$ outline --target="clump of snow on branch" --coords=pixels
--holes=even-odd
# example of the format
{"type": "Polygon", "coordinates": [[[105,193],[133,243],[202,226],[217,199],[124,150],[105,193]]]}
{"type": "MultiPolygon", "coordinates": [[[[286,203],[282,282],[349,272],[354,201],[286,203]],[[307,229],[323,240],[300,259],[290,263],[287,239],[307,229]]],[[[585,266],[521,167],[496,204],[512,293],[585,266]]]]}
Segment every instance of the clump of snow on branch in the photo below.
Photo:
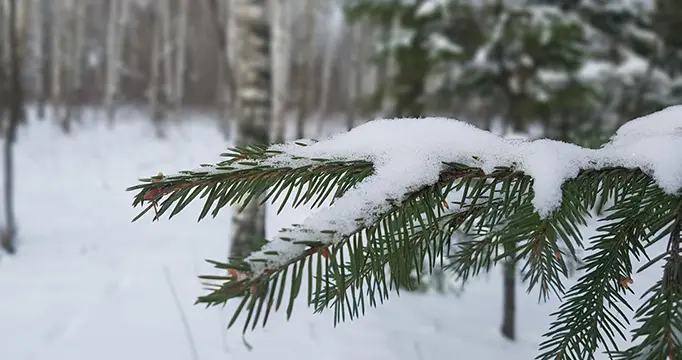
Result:
{"type": "MultiPolygon", "coordinates": [[[[344,161],[365,160],[374,163],[374,173],[349,190],[330,207],[322,209],[305,220],[301,226],[292,230],[286,236],[296,240],[317,241],[331,245],[357,230],[360,225],[374,223],[376,214],[388,211],[396,201],[400,201],[409,193],[437,182],[446,162],[455,162],[479,168],[488,173],[499,167],[511,167],[533,177],[534,206],[541,217],[547,217],[560,206],[562,199],[561,187],[564,182],[577,176],[581,170],[611,167],[639,168],[650,174],[664,191],[675,195],[682,187],[682,163],[677,156],[682,139],[682,106],[674,106],[648,116],[633,120],[620,128],[609,144],[599,149],[589,149],[562,142],[543,139],[532,141],[517,139],[505,139],[466,123],[447,118],[418,118],[372,121],[348,132],[302,147],[293,143],[274,145],[270,149],[282,152],[260,163],[277,167],[297,167],[320,164],[308,159],[321,158],[344,161]]],[[[263,250],[251,255],[248,259],[267,259],[267,262],[252,262],[254,272],[258,273],[272,266],[276,267],[300,255],[307,246],[277,239],[268,244],[263,250]],[[272,250],[280,252],[276,258],[263,252],[272,250]]]]}
{"type": "Polygon", "coordinates": [[[631,168],[640,168],[650,174],[661,188],[668,194],[677,194],[682,188],[682,161],[679,156],[679,150],[682,143],[682,105],[668,107],[658,112],[632,120],[622,126],[604,149],[608,155],[607,160],[616,165],[631,168]]]}
{"type": "Polygon", "coordinates": [[[438,12],[441,8],[445,8],[448,3],[444,0],[427,0],[422,3],[417,9],[416,13],[415,13],[417,17],[424,17],[432,15],[438,12]]]}

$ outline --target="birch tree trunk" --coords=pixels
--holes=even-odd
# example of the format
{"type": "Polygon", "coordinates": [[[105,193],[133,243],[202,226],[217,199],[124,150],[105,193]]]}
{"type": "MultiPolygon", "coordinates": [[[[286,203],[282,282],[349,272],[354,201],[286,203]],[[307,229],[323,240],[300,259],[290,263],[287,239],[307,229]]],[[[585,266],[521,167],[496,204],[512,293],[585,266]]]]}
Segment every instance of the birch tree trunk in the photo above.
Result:
{"type": "Polygon", "coordinates": [[[23,115],[23,90],[21,80],[21,70],[20,43],[17,28],[17,0],[9,0],[8,39],[10,44],[8,84],[9,108],[9,125],[2,141],[3,143],[4,155],[2,160],[4,185],[2,196],[2,213],[0,213],[0,227],[2,234],[0,241],[3,249],[11,254],[16,253],[16,224],[14,214],[14,204],[13,200],[14,184],[13,147],[16,135],[16,129],[23,115]]]}
{"type": "MultiPolygon", "coordinates": [[[[63,59],[60,69],[59,88],[59,97],[55,97],[59,102],[57,108],[61,109],[58,113],[58,120],[64,133],[69,133],[71,130],[71,116],[74,97],[74,92],[75,75],[74,71],[78,57],[75,50],[75,27],[73,27],[74,22],[75,8],[77,6],[77,0],[65,0],[58,16],[61,20],[59,24],[61,28],[60,32],[60,60],[63,59]]],[[[75,18],[75,23],[79,20],[75,18]]]]}
{"type": "Polygon", "coordinates": [[[171,0],[156,0],[159,6],[160,20],[162,28],[162,53],[161,58],[163,65],[163,70],[164,94],[163,98],[164,104],[171,102],[175,99],[173,61],[173,51],[175,50],[175,46],[173,38],[171,12],[171,0]]]}
{"type": "Polygon", "coordinates": [[[186,69],[188,18],[189,4],[190,0],[179,0],[180,4],[179,9],[178,36],[176,54],[176,68],[174,102],[174,107],[177,109],[181,107],[184,96],[184,82],[186,69]]]}
{"type": "Polygon", "coordinates": [[[165,136],[162,125],[164,113],[159,100],[161,90],[160,67],[160,59],[162,56],[162,31],[159,19],[158,13],[154,13],[153,19],[151,27],[153,32],[152,37],[151,59],[150,70],[150,75],[148,92],[150,103],[150,115],[155,128],[157,137],[162,138],[165,136]]]}
{"type": "Polygon", "coordinates": [[[71,116],[75,121],[80,121],[82,114],[81,104],[84,100],[83,83],[83,71],[85,55],[85,36],[86,14],[86,2],[82,0],[75,0],[75,34],[75,40],[72,64],[73,70],[70,97],[70,106],[74,107],[71,116]]]}
{"type": "Polygon", "coordinates": [[[122,54],[124,38],[129,15],[129,0],[110,0],[109,14],[107,36],[107,49],[106,53],[107,59],[107,65],[105,79],[105,100],[104,102],[108,120],[112,126],[115,118],[115,110],[119,89],[123,57],[122,54]]]}
{"type": "Polygon", "coordinates": [[[113,124],[115,113],[115,102],[118,89],[119,63],[120,59],[117,51],[118,47],[118,42],[122,42],[118,35],[119,28],[118,24],[120,11],[119,8],[124,0],[109,0],[109,16],[107,26],[106,57],[105,89],[104,100],[104,105],[109,123],[113,124]]]}
{"type": "Polygon", "coordinates": [[[270,4],[272,11],[271,19],[273,22],[273,39],[272,43],[273,59],[273,127],[272,131],[275,142],[283,142],[285,135],[286,123],[285,125],[286,105],[288,102],[289,74],[289,69],[291,58],[290,23],[290,12],[288,8],[292,4],[287,0],[271,0],[270,4]]]}
{"type": "Polygon", "coordinates": [[[62,14],[62,4],[57,2],[52,5],[52,21],[51,56],[51,83],[50,98],[54,116],[58,119],[61,115],[62,97],[62,91],[63,51],[62,34],[64,22],[62,14]]]}
{"type": "Polygon", "coordinates": [[[305,137],[305,130],[306,120],[310,113],[311,104],[308,103],[311,83],[312,69],[314,53],[314,37],[315,23],[314,0],[305,0],[304,5],[304,17],[305,25],[302,38],[303,40],[301,45],[305,48],[299,52],[298,67],[299,71],[297,73],[299,84],[297,91],[298,96],[297,107],[298,105],[297,128],[296,137],[300,139],[305,137]]]}
{"type": "MultiPolygon", "coordinates": [[[[379,94],[379,109],[382,114],[389,112],[390,107],[392,104],[386,102],[386,97],[387,91],[390,85],[389,75],[392,69],[392,64],[393,54],[384,57],[377,63],[377,82],[376,86],[379,94]]],[[[378,36],[381,44],[387,44],[390,40],[395,27],[389,23],[381,25],[378,36]]],[[[396,50],[391,49],[392,52],[396,50]]]]}
{"type": "Polygon", "coordinates": [[[349,32],[350,52],[350,58],[348,62],[348,91],[346,111],[346,127],[349,131],[354,127],[358,112],[357,107],[362,91],[363,62],[364,52],[364,45],[361,39],[362,23],[352,25],[349,32]]]}
{"type": "MultiPolygon", "coordinates": [[[[240,40],[237,51],[238,81],[238,99],[241,117],[238,123],[236,145],[241,146],[256,143],[267,143],[272,114],[272,85],[271,74],[272,60],[270,48],[270,26],[267,11],[267,0],[234,0],[234,8],[240,40]]],[[[254,239],[265,239],[265,208],[258,205],[258,201],[254,200],[247,205],[244,210],[235,216],[230,254],[234,257],[243,257],[249,254],[254,247],[254,239]]]]}
{"type": "Polygon", "coordinates": [[[9,37],[10,32],[9,9],[10,4],[9,3],[10,0],[1,0],[0,5],[4,10],[2,16],[0,19],[0,32],[3,36],[0,38],[1,44],[0,42],[1,53],[0,62],[4,67],[9,68],[11,50],[9,37]]]}
{"type": "MultiPolygon", "coordinates": [[[[229,9],[229,2],[221,2],[211,1],[206,8],[207,16],[210,16],[214,24],[216,40],[218,45],[216,53],[219,59],[225,59],[227,55],[225,44],[229,32],[226,26],[229,9]]],[[[215,100],[218,107],[217,112],[219,117],[223,117],[226,106],[226,101],[228,98],[226,91],[225,75],[226,77],[225,61],[218,61],[217,66],[216,90],[215,100]]]]}
{"type": "Polygon", "coordinates": [[[39,64],[39,73],[37,77],[38,82],[37,86],[38,96],[38,116],[41,120],[45,118],[45,108],[49,97],[50,81],[50,39],[49,35],[52,22],[52,17],[50,13],[53,3],[47,0],[37,0],[38,4],[35,8],[36,15],[35,15],[37,27],[36,32],[37,51],[39,64]]]}
{"type": "Polygon", "coordinates": [[[220,128],[225,138],[229,138],[231,131],[230,110],[236,106],[236,81],[232,61],[234,53],[233,49],[234,21],[233,3],[229,1],[209,0],[209,9],[213,14],[212,18],[214,23],[218,46],[219,53],[223,60],[219,62],[219,73],[220,75],[218,79],[221,99],[217,102],[220,104],[219,116],[221,117],[220,128]]]}
{"type": "MultiPolygon", "coordinates": [[[[327,115],[330,96],[330,82],[332,73],[332,69],[339,44],[338,38],[339,34],[332,33],[329,39],[325,42],[323,56],[323,62],[322,75],[320,85],[321,90],[320,95],[320,105],[317,111],[318,118],[317,123],[316,135],[321,136],[323,129],[325,116],[327,115]]],[[[332,21],[337,22],[335,17],[340,16],[332,11],[328,16],[332,17],[332,21]]]]}

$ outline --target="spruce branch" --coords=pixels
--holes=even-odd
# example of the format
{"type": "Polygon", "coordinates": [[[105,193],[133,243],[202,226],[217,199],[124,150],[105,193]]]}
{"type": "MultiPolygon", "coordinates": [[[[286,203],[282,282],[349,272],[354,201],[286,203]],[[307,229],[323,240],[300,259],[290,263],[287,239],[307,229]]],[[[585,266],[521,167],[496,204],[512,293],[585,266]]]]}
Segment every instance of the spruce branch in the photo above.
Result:
{"type": "MultiPolygon", "coordinates": [[[[586,207],[574,192],[566,192],[563,211],[558,211],[556,216],[540,221],[531,204],[533,179],[514,168],[498,168],[487,175],[483,170],[456,163],[444,163],[438,182],[408,194],[385,213],[378,215],[374,224],[359,224],[356,230],[344,236],[344,241],[331,246],[322,242],[300,242],[285,236],[290,229],[284,229],[278,239],[304,245],[306,250],[275,266],[267,266],[261,274],[252,273],[251,263],[267,259],[234,259],[229,263],[211,261],[218,268],[228,271],[225,276],[205,276],[204,279],[222,281],[220,286],[213,285],[210,293],[199,298],[197,302],[215,305],[248,293],[240,307],[246,307],[258,320],[263,307],[267,309],[263,319],[265,323],[273,303],[278,309],[283,300],[283,285],[292,284],[287,309],[292,308],[301,286],[304,268],[308,263],[308,301],[318,311],[333,304],[337,313],[343,315],[342,301],[352,310],[364,299],[351,295],[351,303],[345,290],[358,291],[373,278],[374,282],[369,290],[383,298],[410,274],[400,270],[413,263],[420,270],[424,259],[430,259],[429,268],[433,268],[453,232],[459,230],[480,235],[503,221],[509,221],[502,229],[492,233],[483,240],[479,249],[497,249],[505,241],[517,241],[525,244],[516,249],[516,258],[528,257],[530,288],[540,282],[545,297],[550,287],[559,293],[562,289],[558,274],[566,272],[562,257],[558,257],[558,238],[569,244],[579,244],[580,235],[575,226],[585,220],[581,217],[586,207]],[[455,217],[447,228],[433,229],[440,222],[443,199],[454,190],[462,193],[458,211],[445,217],[455,217]],[[382,273],[387,266],[391,270],[389,279],[382,273]],[[313,274],[313,262],[318,270],[313,274]]],[[[278,154],[263,145],[234,149],[222,156],[231,158],[216,165],[172,175],[140,179],[144,183],[128,189],[138,191],[133,205],[141,204],[146,200],[151,202],[136,219],[158,203],[157,219],[175,205],[169,217],[176,215],[197,197],[205,199],[199,219],[205,217],[211,209],[213,217],[225,206],[250,201],[267,192],[264,201],[276,201],[285,193],[280,209],[287,203],[297,206],[314,201],[312,206],[319,206],[326,200],[341,196],[343,192],[373,173],[373,165],[366,161],[343,161],[327,159],[292,159],[303,161],[299,167],[263,165],[262,160],[278,154]]],[[[465,245],[455,257],[465,278],[471,270],[475,272],[492,264],[490,254],[470,254],[465,245]],[[471,263],[473,258],[481,258],[483,262],[471,263]]],[[[599,171],[585,170],[573,181],[577,183],[607,172],[633,172],[626,169],[614,168],[599,171]]],[[[245,325],[255,325],[250,315],[245,325]]],[[[493,261],[509,254],[496,254],[493,261]]]]}
{"type": "MultiPolygon", "coordinates": [[[[345,266],[345,272],[340,274],[334,273],[334,268],[326,267],[331,271],[323,276],[324,289],[316,289],[314,303],[317,313],[329,307],[334,307],[335,323],[344,319],[344,305],[349,309],[350,319],[364,314],[366,306],[377,306],[377,297],[381,303],[389,298],[390,291],[394,289],[399,295],[400,283],[405,283],[410,274],[400,270],[411,268],[407,265],[413,264],[419,278],[424,259],[428,259],[428,269],[432,270],[437,263],[443,266],[453,233],[469,218],[475,217],[486,206],[478,205],[450,212],[448,208],[438,208],[436,216],[432,221],[425,221],[418,218],[408,219],[415,224],[408,234],[386,230],[382,232],[381,227],[376,228],[378,237],[367,239],[364,243],[359,235],[347,242],[348,261],[345,266]],[[398,237],[399,241],[393,242],[394,237],[398,237]],[[344,276],[341,280],[338,276],[344,276]],[[389,274],[385,273],[388,268],[389,274]]],[[[416,205],[408,203],[408,207],[416,205]]]]}
{"type": "MultiPolygon", "coordinates": [[[[202,276],[209,291],[196,301],[213,307],[234,298],[241,299],[228,327],[244,316],[243,331],[266,325],[271,313],[286,305],[287,319],[291,316],[295,302],[307,288],[307,302],[317,313],[333,307],[335,323],[363,315],[367,307],[376,306],[409,279],[411,270],[430,271],[451,254],[450,248],[454,231],[470,236],[472,240],[458,243],[449,267],[466,280],[507,257],[523,264],[530,291],[539,285],[541,299],[552,293],[565,299],[542,345],[540,359],[589,359],[599,345],[615,350],[615,339],[628,321],[622,308],[629,308],[624,296],[632,279],[631,257],[646,256],[646,246],[675,231],[670,225],[677,215],[679,198],[654,180],[653,172],[621,166],[606,167],[595,154],[572,172],[557,166],[562,176],[549,177],[551,190],[536,186],[543,172],[527,163],[504,160],[505,166],[492,167],[490,161],[457,157],[458,162],[439,162],[431,168],[428,183],[401,183],[385,202],[371,202],[356,219],[325,218],[323,225],[312,222],[282,230],[278,237],[247,258],[210,262],[225,275],[202,276]],[[589,252],[581,268],[586,274],[564,295],[563,278],[568,277],[568,262],[578,260],[578,249],[589,252]],[[606,215],[597,234],[585,244],[580,230],[593,209],[606,207],[606,215]],[[559,189],[560,204],[540,215],[536,201],[541,194],[546,202],[559,189]]],[[[356,159],[341,156],[325,158],[298,157],[261,145],[234,149],[224,155],[229,160],[173,175],[150,177],[127,190],[137,191],[133,204],[144,208],[134,221],[153,208],[156,212],[154,220],[167,213],[173,217],[196,199],[204,199],[199,221],[210,213],[215,217],[225,205],[244,205],[258,198],[285,205],[318,207],[327,204],[332,210],[357,191],[373,179],[392,180],[385,172],[385,164],[367,157],[356,159]]],[[[675,318],[663,304],[679,295],[668,284],[676,282],[679,255],[668,254],[665,278],[650,303],[656,312],[639,313],[642,319],[675,318]]],[[[670,237],[671,248],[679,249],[679,230],[677,237],[670,237]]],[[[662,320],[656,320],[653,329],[661,329],[662,320]]],[[[646,336],[655,337],[653,330],[646,336]]]]}
{"type": "MultiPolygon", "coordinates": [[[[448,164],[448,169],[436,184],[424,187],[407,195],[404,200],[396,204],[387,212],[379,215],[375,224],[369,226],[360,224],[355,231],[344,237],[344,241],[331,246],[313,242],[299,242],[283,237],[279,238],[308,245],[306,250],[277,267],[267,269],[261,274],[254,275],[250,270],[248,263],[236,261],[230,264],[210,261],[218,268],[230,271],[230,276],[204,276],[203,279],[225,281],[222,286],[214,287],[212,292],[199,298],[197,302],[216,305],[249,292],[249,303],[245,297],[229,325],[233,324],[243,307],[248,311],[244,331],[250,326],[254,327],[265,305],[264,325],[273,303],[278,310],[285,296],[284,286],[290,283],[284,280],[290,268],[291,287],[288,296],[287,316],[290,317],[294,302],[304,281],[304,268],[307,263],[308,303],[313,304],[318,312],[330,305],[334,305],[336,322],[345,319],[347,310],[350,318],[358,316],[356,305],[366,302],[356,290],[362,291],[362,282],[369,283],[369,279],[357,277],[355,283],[347,275],[358,273],[357,267],[362,267],[363,271],[371,271],[376,280],[367,291],[371,292],[368,303],[373,306],[377,305],[375,295],[383,302],[390,290],[397,290],[410,274],[401,270],[411,263],[421,266],[426,250],[415,252],[418,246],[424,245],[423,241],[418,242],[413,239],[424,240],[426,231],[412,233],[417,223],[425,230],[430,230],[429,224],[437,224],[443,210],[443,190],[466,187],[473,198],[480,201],[483,188],[489,187],[484,180],[473,184],[476,175],[482,179],[504,179],[516,173],[503,168],[488,175],[474,169],[455,164],[448,164]],[[391,277],[386,277],[383,273],[386,264],[391,270],[391,277]],[[352,295],[348,298],[345,291],[350,287],[352,295]],[[463,179],[458,186],[454,186],[454,181],[463,179]]],[[[463,211],[454,217],[460,222],[467,213],[463,211]]],[[[435,243],[435,249],[443,249],[443,241],[435,243]]],[[[441,235],[441,240],[450,238],[441,235]]]]}
{"type": "Polygon", "coordinates": [[[312,202],[311,207],[321,206],[327,198],[338,198],[343,192],[372,173],[372,164],[364,161],[353,161],[339,162],[322,159],[313,159],[317,164],[297,167],[276,167],[259,165],[256,161],[265,159],[280,152],[268,150],[266,146],[254,146],[231,149],[233,151],[220,155],[231,159],[212,165],[203,165],[199,169],[184,171],[174,175],[158,175],[153,177],[140,179],[141,184],[127,188],[128,191],[138,190],[138,194],[134,197],[133,206],[144,205],[145,200],[150,203],[132,221],[136,221],[150,210],[159,206],[155,213],[154,220],[158,220],[161,216],[173,207],[168,218],[172,218],[198,197],[205,200],[198,221],[204,218],[210,213],[214,218],[222,208],[229,205],[242,204],[242,208],[250,201],[268,192],[260,203],[270,201],[274,203],[283,197],[278,213],[288,204],[297,207],[312,202]],[[295,197],[291,198],[293,190],[297,190],[295,197]]]}
{"type": "MultiPolygon", "coordinates": [[[[540,346],[541,353],[537,359],[592,359],[598,346],[603,346],[608,350],[617,348],[616,338],[625,339],[624,330],[629,321],[622,308],[631,309],[625,298],[631,282],[632,270],[631,256],[637,259],[646,254],[643,241],[655,235],[661,229],[651,224],[660,224],[662,219],[668,218],[673,211],[667,206],[670,196],[664,194],[648,176],[641,173],[637,179],[628,185],[632,189],[629,194],[620,198],[608,211],[610,214],[599,221],[607,223],[597,229],[598,233],[591,238],[591,246],[587,250],[592,253],[585,258],[585,263],[580,269],[586,272],[567,293],[563,303],[555,314],[556,320],[552,323],[546,339],[540,346]]],[[[613,191],[617,196],[619,191],[613,191]]]]}
{"type": "Polygon", "coordinates": [[[626,360],[681,359],[682,355],[682,259],[680,255],[680,238],[682,231],[682,200],[675,198],[669,206],[676,210],[669,215],[661,219],[667,229],[663,233],[669,236],[666,252],[648,262],[638,271],[642,271],[665,257],[662,278],[643,294],[642,298],[649,297],[638,309],[635,314],[636,321],[641,324],[633,333],[632,341],[643,340],[639,343],[622,352],[613,352],[613,358],[619,360],[626,360]]]}

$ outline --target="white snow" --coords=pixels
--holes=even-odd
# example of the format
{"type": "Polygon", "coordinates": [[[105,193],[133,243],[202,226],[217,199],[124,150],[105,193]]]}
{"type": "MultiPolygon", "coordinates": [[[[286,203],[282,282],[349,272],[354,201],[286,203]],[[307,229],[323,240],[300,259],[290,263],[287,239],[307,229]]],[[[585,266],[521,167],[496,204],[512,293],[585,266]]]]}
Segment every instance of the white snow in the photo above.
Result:
{"type": "MultiPolygon", "coordinates": [[[[170,128],[167,141],[153,140],[153,128],[138,121],[120,124],[112,130],[88,121],[70,137],[62,136],[54,123],[31,120],[28,128],[22,128],[17,148],[17,211],[21,243],[17,257],[0,256],[0,359],[43,360],[101,359],[107,360],[159,358],[166,360],[194,359],[180,317],[185,314],[199,360],[222,359],[264,360],[269,359],[299,359],[414,360],[459,357],[466,359],[534,359],[541,334],[547,331],[551,314],[560,303],[536,304],[536,295],[525,295],[525,285],[519,285],[517,308],[519,341],[511,344],[498,335],[501,316],[501,278],[499,269],[469,284],[461,297],[402,293],[358,320],[332,328],[332,312],[316,315],[300,300],[289,323],[281,313],[273,315],[266,328],[246,335],[254,350],[250,352],[242,342],[239,326],[229,332],[224,329],[237,304],[211,308],[192,305],[196,297],[204,293],[196,275],[216,273],[204,258],[219,260],[227,255],[230,232],[230,212],[227,208],[216,218],[195,222],[201,204],[193,204],[172,220],[129,222],[139,209],[130,208],[131,194],[123,191],[141,176],[191,167],[214,158],[227,147],[214,126],[193,118],[188,124],[170,128]],[[170,286],[176,290],[180,307],[176,307],[170,286]]],[[[680,129],[675,109],[649,118],[657,126],[646,126],[646,120],[624,126],[619,134],[625,144],[641,129],[653,128],[646,136],[665,136],[667,129],[680,129]]],[[[268,237],[276,235],[278,229],[303,220],[310,213],[303,209],[289,209],[277,217],[269,207],[268,237]]],[[[635,308],[640,302],[639,297],[661,274],[657,266],[633,277],[635,294],[627,296],[635,308]]],[[[358,135],[338,135],[325,149],[331,153],[348,154],[351,150],[343,150],[343,139],[351,139],[358,135]]],[[[412,150],[424,130],[415,131],[410,138],[403,134],[404,146],[412,150]]],[[[554,146],[540,141],[534,150],[541,151],[554,146]]],[[[457,123],[451,128],[471,132],[467,126],[457,123]]],[[[479,134],[480,138],[499,142],[495,136],[479,134]]],[[[406,163],[400,175],[409,175],[406,170],[415,163],[406,163]]],[[[452,141],[466,139],[464,134],[451,136],[452,141]]],[[[352,134],[369,133],[361,127],[352,134]]],[[[382,143],[391,144],[387,132],[382,143]]],[[[604,360],[608,358],[599,352],[595,358],[604,360]]],[[[389,154],[379,154],[389,164],[389,154]]],[[[356,152],[372,148],[364,144],[356,152]]],[[[386,173],[399,169],[387,166],[386,173]]]]}
{"type": "Polygon", "coordinates": [[[415,13],[416,17],[426,17],[435,14],[438,10],[446,5],[445,0],[427,0],[420,4],[415,13]]]}
{"type": "MultiPolygon", "coordinates": [[[[154,128],[134,118],[139,123],[119,124],[113,130],[88,122],[70,137],[61,136],[57,124],[32,120],[28,128],[22,128],[17,149],[17,206],[21,245],[15,258],[0,254],[0,360],[156,359],[173,360],[194,359],[165,274],[167,270],[189,326],[200,360],[271,360],[317,359],[396,360],[434,359],[457,354],[473,359],[528,359],[534,357],[540,334],[545,331],[552,306],[538,306],[532,301],[518,303],[520,341],[514,345],[499,337],[501,280],[497,273],[469,287],[461,298],[436,296],[404,295],[368,312],[366,317],[334,328],[332,312],[316,315],[302,301],[296,304],[292,321],[286,322],[282,313],[272,315],[267,328],[246,335],[252,351],[243,344],[240,327],[224,331],[237,304],[211,308],[192,305],[198,295],[205,294],[197,275],[215,273],[215,269],[203,260],[207,258],[219,260],[228,254],[231,212],[227,209],[216,218],[195,222],[201,206],[193,205],[172,220],[129,222],[140,210],[131,208],[131,193],[123,191],[140,176],[190,167],[214,158],[227,147],[213,124],[194,119],[188,124],[170,129],[167,141],[153,140],[154,128]]],[[[276,234],[279,228],[301,221],[308,211],[288,209],[277,217],[273,208],[268,209],[268,236],[276,234]]]]}
{"type": "MultiPolygon", "coordinates": [[[[577,176],[581,170],[611,167],[639,168],[651,174],[661,188],[668,193],[675,194],[682,188],[682,164],[676,156],[682,140],[682,106],[676,106],[630,122],[620,129],[610,144],[600,149],[589,149],[566,143],[544,139],[525,141],[505,139],[460,121],[442,118],[375,120],[350,131],[304,147],[291,143],[270,147],[283,153],[261,162],[266,165],[297,167],[317,164],[305,159],[290,160],[292,156],[307,158],[326,158],[336,160],[365,160],[374,163],[375,173],[345,193],[332,207],[320,210],[305,220],[302,227],[291,231],[287,236],[296,240],[320,241],[327,244],[338,242],[362,225],[374,222],[377,214],[391,209],[391,199],[400,200],[410,192],[436,182],[445,162],[455,162],[481,168],[487,173],[498,167],[511,167],[524,172],[535,179],[533,204],[541,217],[547,217],[560,206],[562,198],[561,186],[564,182],[577,176]],[[322,234],[323,230],[333,230],[334,234],[322,234]]],[[[275,239],[265,247],[263,251],[277,250],[279,255],[265,255],[262,251],[253,254],[249,259],[267,259],[268,261],[252,262],[254,273],[258,274],[267,269],[275,268],[303,253],[307,246],[275,239]]]]}
{"type": "Polygon", "coordinates": [[[431,33],[429,36],[429,40],[432,51],[439,52],[443,52],[453,54],[458,54],[463,52],[462,46],[460,46],[441,34],[435,33],[431,33]]]}
{"type": "Polygon", "coordinates": [[[653,114],[635,119],[623,125],[612,139],[610,144],[606,147],[611,161],[625,167],[633,168],[638,167],[649,172],[664,191],[671,194],[677,194],[682,188],[682,162],[677,155],[682,144],[682,105],[676,105],[653,114]]]}

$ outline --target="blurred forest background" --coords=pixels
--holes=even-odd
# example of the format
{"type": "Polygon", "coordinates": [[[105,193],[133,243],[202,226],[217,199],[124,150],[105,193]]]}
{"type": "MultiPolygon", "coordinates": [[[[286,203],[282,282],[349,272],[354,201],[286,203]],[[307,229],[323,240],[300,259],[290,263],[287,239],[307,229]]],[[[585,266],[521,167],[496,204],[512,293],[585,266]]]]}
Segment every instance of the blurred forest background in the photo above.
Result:
{"type": "MultiPolygon", "coordinates": [[[[292,126],[344,118],[350,128],[357,118],[441,115],[467,120],[487,129],[501,122],[520,132],[536,124],[542,125],[543,136],[562,138],[577,130],[609,130],[619,123],[678,101],[681,41],[677,32],[682,24],[682,3],[670,0],[354,0],[254,1],[268,7],[271,29],[273,126],[276,136],[282,137],[280,122],[287,118],[296,119],[292,126]]],[[[86,108],[103,108],[111,120],[119,107],[134,107],[159,124],[180,117],[178,110],[212,113],[227,124],[237,117],[240,66],[238,52],[240,42],[239,9],[244,0],[2,0],[2,68],[10,70],[9,2],[16,2],[17,47],[25,103],[37,105],[40,115],[52,110],[65,132],[71,130],[86,108]]],[[[317,136],[297,131],[296,136],[317,136]]]]}
{"type": "MultiPolygon", "coordinates": [[[[467,121],[501,135],[520,134],[529,139],[543,137],[598,147],[623,122],[682,101],[682,0],[155,0],[0,0],[0,112],[4,137],[3,248],[14,253],[12,202],[12,145],[16,128],[25,122],[27,109],[35,107],[38,118],[53,121],[67,134],[77,131],[84,117],[96,117],[114,126],[121,111],[140,113],[155,125],[156,136],[163,138],[169,122],[190,121],[197,112],[215,119],[226,140],[236,138],[236,144],[317,138],[330,123],[349,129],[373,118],[445,116],[467,121]]],[[[243,217],[237,217],[232,246],[235,255],[248,253],[247,238],[263,233],[264,215],[256,208],[247,208],[243,217]]],[[[504,321],[502,333],[514,339],[513,291],[504,300],[512,315],[504,321]]],[[[505,285],[513,290],[513,278],[505,285]]]]}

